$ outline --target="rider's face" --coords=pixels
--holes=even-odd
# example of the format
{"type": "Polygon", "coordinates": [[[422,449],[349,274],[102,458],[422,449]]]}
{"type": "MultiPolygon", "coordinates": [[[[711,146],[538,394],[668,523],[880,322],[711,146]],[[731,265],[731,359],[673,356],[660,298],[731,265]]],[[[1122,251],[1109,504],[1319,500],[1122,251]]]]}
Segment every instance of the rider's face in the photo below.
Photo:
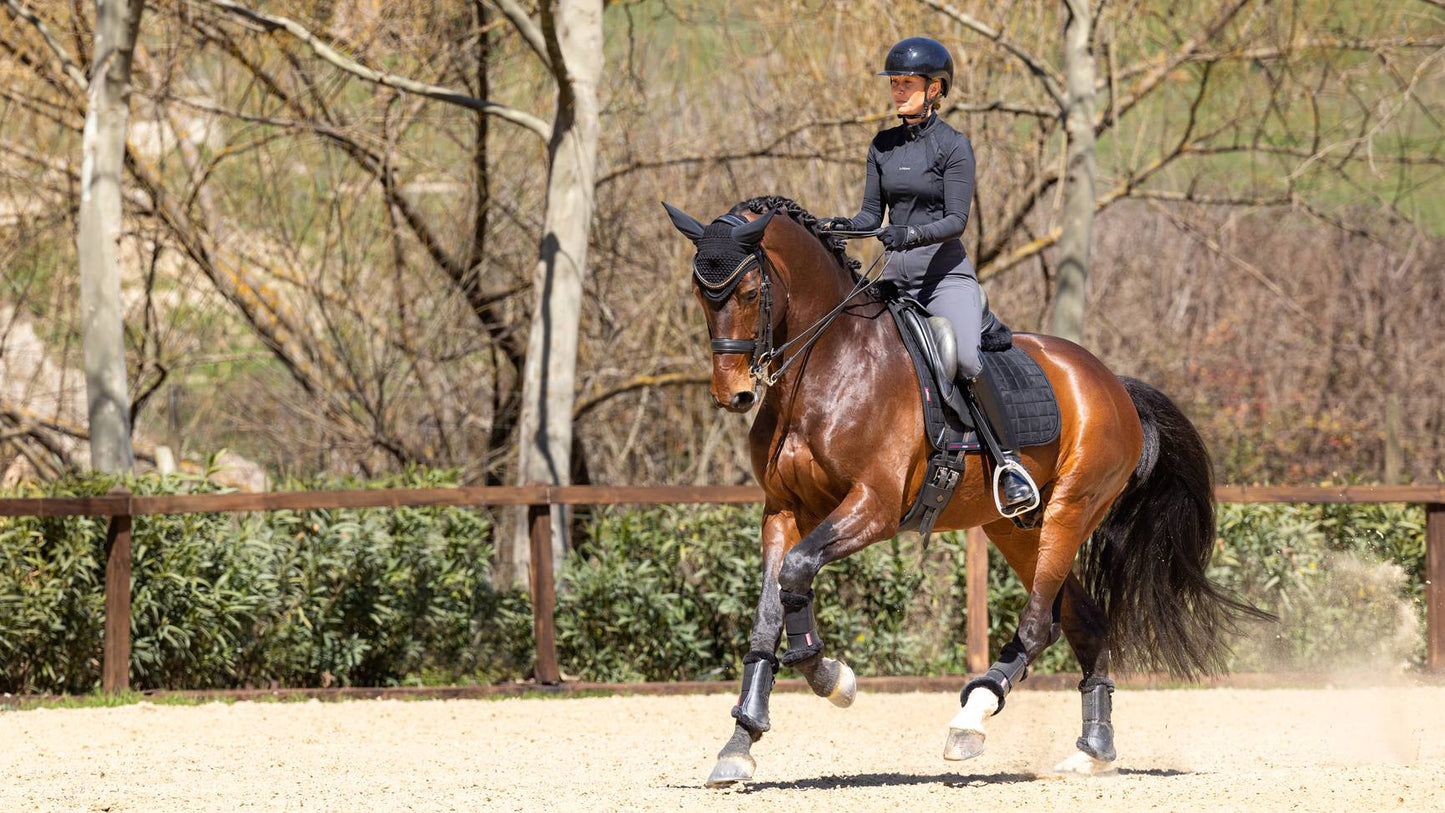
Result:
{"type": "MultiPolygon", "coordinates": [[[[913,75],[907,76],[890,76],[891,97],[899,115],[908,116],[921,116],[925,114],[924,105],[926,82],[924,77],[913,75]]],[[[940,88],[940,83],[934,81],[931,95],[937,96],[940,88]]]]}

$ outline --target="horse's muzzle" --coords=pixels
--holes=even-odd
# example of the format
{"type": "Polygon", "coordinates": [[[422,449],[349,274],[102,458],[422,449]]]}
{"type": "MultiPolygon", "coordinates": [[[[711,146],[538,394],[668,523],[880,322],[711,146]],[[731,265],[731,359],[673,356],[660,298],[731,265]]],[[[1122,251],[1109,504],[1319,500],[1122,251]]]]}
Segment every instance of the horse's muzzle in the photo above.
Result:
{"type": "Polygon", "coordinates": [[[726,402],[714,395],[713,400],[716,406],[732,412],[744,413],[751,409],[758,401],[756,390],[744,390],[733,393],[726,402]]]}

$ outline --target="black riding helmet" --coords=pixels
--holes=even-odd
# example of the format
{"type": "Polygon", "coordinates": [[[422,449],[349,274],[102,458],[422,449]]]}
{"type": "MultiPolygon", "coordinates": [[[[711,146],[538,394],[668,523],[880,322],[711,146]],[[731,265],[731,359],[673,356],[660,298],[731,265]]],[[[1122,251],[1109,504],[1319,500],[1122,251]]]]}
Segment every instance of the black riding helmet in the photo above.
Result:
{"type": "Polygon", "coordinates": [[[910,37],[895,44],[888,52],[883,70],[878,72],[879,76],[919,75],[929,80],[936,78],[942,79],[940,96],[947,96],[953,80],[953,62],[950,52],[943,44],[933,39],[924,37],[910,37]]]}

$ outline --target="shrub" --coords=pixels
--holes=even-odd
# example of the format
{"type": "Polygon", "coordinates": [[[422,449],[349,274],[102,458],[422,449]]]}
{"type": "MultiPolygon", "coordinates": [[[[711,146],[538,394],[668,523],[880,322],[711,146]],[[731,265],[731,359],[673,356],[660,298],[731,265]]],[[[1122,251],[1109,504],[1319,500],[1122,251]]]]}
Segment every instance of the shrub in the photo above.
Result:
{"type": "MultiPolygon", "coordinates": [[[[525,673],[531,658],[531,614],[526,595],[491,589],[491,523],[485,514],[457,508],[382,509],[136,517],[133,525],[132,682],[136,688],[212,688],[275,684],[301,686],[487,681],[525,673]]],[[[0,690],[11,692],[85,692],[98,686],[103,625],[104,521],[92,517],[0,519],[0,690]]],[[[97,476],[79,476],[29,489],[19,496],[84,496],[103,494],[117,481],[97,476]]],[[[144,477],[126,482],[136,494],[218,491],[203,479],[144,477]]],[[[451,474],[413,472],[375,483],[379,487],[455,485],[451,474]]]]}
{"type": "MultiPolygon", "coordinates": [[[[200,688],[481,682],[526,677],[532,665],[532,619],[525,593],[491,588],[492,524],[488,514],[454,507],[136,517],[133,531],[132,680],[137,688],[200,688]]],[[[760,592],[759,507],[691,506],[597,510],[584,523],[559,579],[556,615],[560,658],[566,674],[590,680],[736,679],[760,592]]],[[[1282,616],[1280,625],[1249,625],[1237,642],[1234,668],[1245,670],[1395,665],[1423,661],[1424,517],[1419,505],[1222,505],[1212,575],[1222,586],[1282,616]]],[[[846,659],[860,674],[936,674],[966,672],[964,534],[939,534],[926,552],[913,537],[882,542],[825,569],[816,582],[818,623],[830,654],[846,659]]],[[[105,522],[92,517],[0,519],[0,692],[86,692],[99,685],[102,627],[105,522]]],[[[1011,637],[1027,597],[1019,580],[992,548],[989,557],[989,637],[992,656],[1011,637]]],[[[115,480],[78,475],[24,490],[19,496],[102,495],[115,480]]],[[[145,477],[126,482],[139,494],[219,491],[203,478],[145,477]]],[[[416,471],[361,485],[439,487],[455,484],[454,474],[416,471]]],[[[1077,671],[1069,646],[1060,641],[1035,663],[1035,671],[1077,671]]],[[[288,487],[357,487],[353,482],[316,482],[288,487]]]]}

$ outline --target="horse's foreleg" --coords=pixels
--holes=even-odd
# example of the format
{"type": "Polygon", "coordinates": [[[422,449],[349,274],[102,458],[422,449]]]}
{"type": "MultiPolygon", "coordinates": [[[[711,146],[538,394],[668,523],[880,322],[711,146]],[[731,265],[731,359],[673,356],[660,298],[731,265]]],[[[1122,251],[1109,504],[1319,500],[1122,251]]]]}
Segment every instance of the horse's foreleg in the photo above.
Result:
{"type": "Polygon", "coordinates": [[[750,650],[744,658],[742,685],[738,703],[730,712],[735,721],[733,733],[718,755],[718,760],[707,781],[708,787],[724,787],[752,777],[756,765],[750,751],[751,747],[770,727],[768,705],[778,664],[775,654],[782,628],[782,608],[779,600],[778,577],[785,550],[798,540],[799,534],[791,512],[769,511],[764,517],[762,533],[763,568],[762,589],[750,638],[750,650]]]}
{"type": "Polygon", "coordinates": [[[823,645],[814,614],[812,584],[821,567],[849,555],[896,531],[896,521],[873,492],[861,486],[851,491],[848,496],[821,524],[787,552],[779,576],[780,599],[788,648],[782,657],[782,664],[799,669],[814,692],[840,707],[850,706],[856,695],[856,679],[852,670],[840,661],[823,656],[823,645]]]}
{"type": "Polygon", "coordinates": [[[782,595],[784,608],[785,630],[788,636],[788,648],[781,663],[798,669],[816,695],[827,699],[836,706],[843,708],[851,706],[856,696],[856,678],[851,668],[841,661],[823,656],[816,623],[812,611],[812,591],[805,595],[786,593],[782,595]]]}
{"type": "Polygon", "coordinates": [[[1062,623],[1064,634],[1082,668],[1083,678],[1079,685],[1082,705],[1082,734],[1076,742],[1077,751],[1054,768],[1057,772],[1094,775],[1113,771],[1112,763],[1116,756],[1111,718],[1113,683],[1109,676],[1110,659],[1107,618],[1076,576],[1070,575],[1065,584],[1062,606],[1062,623]]]}

